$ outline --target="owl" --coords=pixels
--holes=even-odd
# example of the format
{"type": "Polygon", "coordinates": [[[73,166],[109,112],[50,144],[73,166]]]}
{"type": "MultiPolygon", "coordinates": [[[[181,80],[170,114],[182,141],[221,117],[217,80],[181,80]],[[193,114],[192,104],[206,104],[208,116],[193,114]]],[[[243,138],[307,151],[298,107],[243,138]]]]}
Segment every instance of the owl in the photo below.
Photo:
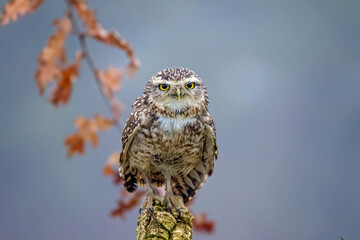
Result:
{"type": "Polygon", "coordinates": [[[154,199],[162,198],[156,194],[154,186],[165,186],[164,202],[171,208],[181,209],[176,197],[181,197],[184,203],[191,199],[214,170],[214,161],[218,154],[216,138],[216,131],[214,122],[208,110],[208,95],[204,84],[197,74],[187,68],[167,68],[152,76],[146,85],[142,95],[136,99],[132,106],[133,110],[126,122],[121,139],[122,147],[119,172],[127,191],[132,192],[136,190],[139,185],[147,189],[146,205],[150,213],[154,199]]]}

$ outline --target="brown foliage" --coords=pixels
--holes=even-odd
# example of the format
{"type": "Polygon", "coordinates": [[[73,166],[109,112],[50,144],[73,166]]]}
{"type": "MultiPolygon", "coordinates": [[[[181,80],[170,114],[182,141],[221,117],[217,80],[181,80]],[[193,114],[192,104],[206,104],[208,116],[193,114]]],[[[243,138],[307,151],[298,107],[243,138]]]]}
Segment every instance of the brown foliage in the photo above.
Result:
{"type": "Polygon", "coordinates": [[[26,14],[34,12],[44,1],[45,0],[11,0],[6,4],[4,5],[2,10],[2,14],[0,18],[0,26],[6,25],[7,24],[11,21],[16,21],[18,17],[18,15],[23,16],[27,15],[26,14]]]}
{"type": "Polygon", "coordinates": [[[91,30],[87,33],[97,40],[101,41],[102,42],[111,46],[117,47],[125,51],[130,61],[126,68],[128,76],[129,77],[131,78],[135,74],[138,69],[140,65],[140,63],[135,56],[133,50],[128,42],[119,36],[116,32],[104,30],[105,29],[99,28],[101,29],[91,30]]]}
{"type": "Polygon", "coordinates": [[[94,148],[98,146],[98,134],[97,136],[98,131],[102,131],[107,130],[114,125],[114,120],[110,119],[104,117],[99,114],[95,114],[94,119],[90,119],[83,117],[77,117],[74,122],[77,128],[76,132],[70,135],[65,139],[64,144],[68,149],[67,156],[70,157],[77,153],[78,154],[84,154],[85,147],[85,143],[90,142],[94,148]]]}
{"type": "Polygon", "coordinates": [[[213,233],[215,230],[215,221],[207,219],[207,214],[203,213],[199,214],[194,215],[193,223],[193,227],[195,231],[196,230],[200,232],[209,233],[213,233]]]}
{"type": "Polygon", "coordinates": [[[125,218],[125,214],[139,205],[141,198],[145,195],[145,191],[141,190],[139,190],[133,193],[129,193],[124,189],[123,188],[120,192],[121,197],[117,202],[117,207],[111,211],[111,215],[112,217],[116,217],[125,218]]]}
{"type": "Polygon", "coordinates": [[[139,61],[136,57],[134,51],[130,45],[129,42],[120,37],[116,32],[112,31],[105,30],[97,20],[95,10],[90,9],[86,1],[78,0],[69,0],[70,4],[72,4],[77,12],[79,18],[81,18],[83,23],[87,27],[85,34],[105,44],[119,48],[123,50],[127,55],[130,61],[126,68],[128,77],[133,77],[140,65],[139,61]]]}
{"type": "Polygon", "coordinates": [[[68,2],[74,7],[77,12],[78,16],[82,21],[85,26],[87,27],[87,31],[89,31],[91,29],[96,29],[100,27],[100,25],[97,20],[95,11],[89,8],[89,7],[86,1],[82,0],[69,0],[68,2]]]}
{"type": "Polygon", "coordinates": [[[114,67],[110,67],[103,71],[101,71],[97,70],[95,74],[98,80],[100,81],[103,93],[106,96],[110,103],[113,117],[114,119],[118,119],[120,116],[120,112],[123,108],[123,106],[115,97],[114,92],[119,91],[121,88],[121,83],[123,76],[123,72],[121,69],[114,67]]]}
{"type": "Polygon", "coordinates": [[[57,80],[59,81],[62,76],[63,66],[66,62],[66,51],[64,45],[68,35],[72,29],[72,25],[69,18],[66,14],[62,19],[57,19],[52,23],[56,28],[55,33],[50,36],[47,44],[40,53],[38,59],[38,68],[35,74],[35,79],[37,83],[40,94],[44,93],[45,89],[48,84],[57,80]]]}
{"type": "Polygon", "coordinates": [[[75,58],[75,62],[69,65],[62,69],[61,70],[61,75],[58,82],[57,86],[53,88],[51,95],[51,101],[54,106],[56,106],[60,104],[66,104],[68,101],[70,97],[72,89],[72,85],[74,81],[75,81],[79,74],[79,69],[84,55],[83,52],[77,52],[75,58]]]}

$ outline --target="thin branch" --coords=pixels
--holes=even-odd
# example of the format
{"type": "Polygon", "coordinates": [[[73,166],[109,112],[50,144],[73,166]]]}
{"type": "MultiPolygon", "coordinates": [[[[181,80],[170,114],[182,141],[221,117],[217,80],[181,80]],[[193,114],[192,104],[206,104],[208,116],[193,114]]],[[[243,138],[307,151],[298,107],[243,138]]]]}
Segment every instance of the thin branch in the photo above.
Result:
{"type": "MultiPolygon", "coordinates": [[[[98,88],[104,101],[106,106],[110,112],[112,112],[112,108],[102,90],[102,85],[97,73],[97,69],[93,60],[89,52],[86,40],[86,37],[82,32],[77,22],[76,17],[74,17],[73,7],[70,4],[68,0],[63,0],[66,2],[68,11],[69,17],[72,23],[73,29],[74,34],[76,35],[78,39],[85,58],[88,66],[91,70],[92,72],[98,88]]],[[[115,118],[114,120],[114,125],[118,130],[121,134],[122,131],[120,126],[117,120],[115,118]]]]}

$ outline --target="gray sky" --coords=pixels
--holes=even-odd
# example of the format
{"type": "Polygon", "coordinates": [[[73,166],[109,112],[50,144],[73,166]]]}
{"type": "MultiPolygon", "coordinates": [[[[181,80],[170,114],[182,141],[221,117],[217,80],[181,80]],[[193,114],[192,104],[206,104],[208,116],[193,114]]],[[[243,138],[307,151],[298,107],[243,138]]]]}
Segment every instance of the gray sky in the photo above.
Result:
{"type": "MultiPolygon", "coordinates": [[[[124,82],[124,87],[117,97],[128,106],[140,95],[146,82],[152,74],[167,67],[181,66],[190,68],[199,74],[207,85],[210,98],[210,110],[217,126],[219,155],[214,174],[198,193],[194,208],[195,212],[207,212],[210,218],[217,221],[216,234],[209,236],[197,233],[193,239],[299,240],[320,239],[360,239],[360,99],[360,1],[234,1],[206,0],[188,1],[91,0],[89,4],[97,10],[98,18],[105,28],[117,30],[130,41],[143,65],[133,80],[124,82]]],[[[37,66],[36,58],[52,31],[51,20],[62,16],[65,6],[63,1],[47,0],[36,13],[0,29],[0,157],[0,239],[8,240],[75,239],[135,239],[137,211],[131,212],[125,221],[109,218],[109,212],[114,206],[119,193],[109,179],[103,177],[101,170],[109,154],[120,148],[120,134],[114,130],[101,134],[100,145],[97,149],[88,148],[85,156],[66,160],[66,151],[62,145],[64,137],[74,131],[73,118],[80,114],[90,117],[97,112],[108,114],[87,66],[84,63],[69,105],[55,109],[46,101],[46,97],[39,97],[33,77],[37,66]]],[[[123,66],[126,59],[122,52],[90,42],[91,52],[98,66],[102,68],[108,65],[123,66]]],[[[77,41],[71,37],[67,49],[72,52],[79,48],[77,41]]],[[[129,106],[124,112],[123,122],[131,110],[129,106]]],[[[7,1],[0,0],[1,5],[7,1]]]]}

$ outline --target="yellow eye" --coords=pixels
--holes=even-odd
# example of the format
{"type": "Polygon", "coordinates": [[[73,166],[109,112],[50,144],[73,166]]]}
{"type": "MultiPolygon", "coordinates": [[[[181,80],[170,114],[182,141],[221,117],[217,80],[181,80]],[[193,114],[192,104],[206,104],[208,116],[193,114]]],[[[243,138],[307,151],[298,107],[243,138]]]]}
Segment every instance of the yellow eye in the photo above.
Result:
{"type": "Polygon", "coordinates": [[[186,84],[186,88],[191,89],[193,89],[195,87],[195,83],[191,82],[190,82],[186,84]]]}
{"type": "Polygon", "coordinates": [[[165,84],[161,84],[160,83],[159,88],[161,91],[165,91],[169,89],[169,85],[165,84]]]}

